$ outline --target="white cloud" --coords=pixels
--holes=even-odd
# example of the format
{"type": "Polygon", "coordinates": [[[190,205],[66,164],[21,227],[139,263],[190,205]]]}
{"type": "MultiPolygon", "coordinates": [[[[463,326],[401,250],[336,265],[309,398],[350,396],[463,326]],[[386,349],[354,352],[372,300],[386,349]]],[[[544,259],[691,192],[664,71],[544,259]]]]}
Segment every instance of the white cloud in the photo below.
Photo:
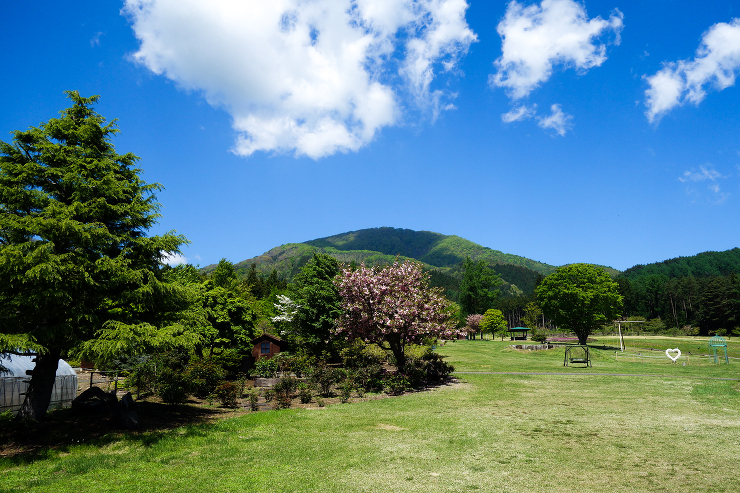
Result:
{"type": "Polygon", "coordinates": [[[101,32],[97,32],[90,41],[90,43],[91,47],[100,46],[101,42],[101,37],[105,35],[107,33],[101,32]]]}
{"type": "Polygon", "coordinates": [[[686,182],[690,181],[694,182],[710,180],[711,181],[715,181],[721,178],[724,178],[719,172],[713,169],[709,168],[705,166],[700,166],[699,171],[685,171],[681,177],[679,177],[679,181],[686,182]]]}
{"type": "Polygon", "coordinates": [[[381,128],[399,123],[403,108],[411,106],[431,112],[433,118],[446,109],[455,108],[449,102],[455,95],[431,85],[440,72],[454,73],[476,36],[465,22],[466,0],[240,0],[127,0],[124,9],[141,44],[134,58],[155,73],[164,75],[185,89],[202,91],[210,105],[224,107],[233,117],[233,127],[239,135],[233,152],[246,157],[258,151],[292,152],[316,159],[338,152],[354,151],[371,141],[381,128]]]}
{"type": "Polygon", "coordinates": [[[572,127],[572,115],[569,115],[563,112],[559,104],[554,104],[550,107],[552,112],[550,116],[537,118],[538,124],[542,129],[551,129],[561,136],[564,136],[567,131],[572,127]]]}
{"type": "Polygon", "coordinates": [[[163,259],[163,263],[173,267],[180,264],[186,264],[190,261],[186,257],[179,253],[165,253],[163,259]]]}
{"type": "Polygon", "coordinates": [[[700,197],[702,194],[690,185],[693,182],[703,182],[708,181],[707,189],[712,193],[712,201],[717,204],[724,203],[731,194],[722,191],[718,180],[727,178],[711,167],[705,166],[700,166],[698,171],[686,171],[678,178],[681,182],[689,184],[687,187],[687,195],[700,197]]]}
{"type": "Polygon", "coordinates": [[[536,114],[536,109],[537,105],[535,104],[530,107],[523,105],[513,108],[508,112],[502,115],[502,121],[505,123],[509,123],[523,120],[531,118],[536,114]]]}
{"type": "Polygon", "coordinates": [[[664,63],[663,68],[652,76],[644,76],[650,86],[645,92],[647,109],[646,116],[650,122],[658,120],[670,110],[687,102],[697,105],[705,98],[707,88],[711,86],[720,91],[735,84],[736,74],[740,68],[740,18],[735,18],[730,24],[718,23],[712,26],[704,34],[693,60],[686,60],[664,63]]]}
{"type": "Polygon", "coordinates": [[[502,56],[494,62],[498,72],[489,76],[489,85],[505,88],[513,99],[523,98],[551,76],[554,66],[572,67],[581,72],[600,65],[606,60],[606,45],[597,41],[603,34],[611,32],[615,35],[614,44],[620,44],[619,35],[623,27],[623,14],[616,9],[607,21],[599,17],[589,20],[584,6],[572,0],[543,0],[540,5],[525,6],[515,1],[509,3],[503,20],[499,23],[497,30],[502,39],[502,56]]]}

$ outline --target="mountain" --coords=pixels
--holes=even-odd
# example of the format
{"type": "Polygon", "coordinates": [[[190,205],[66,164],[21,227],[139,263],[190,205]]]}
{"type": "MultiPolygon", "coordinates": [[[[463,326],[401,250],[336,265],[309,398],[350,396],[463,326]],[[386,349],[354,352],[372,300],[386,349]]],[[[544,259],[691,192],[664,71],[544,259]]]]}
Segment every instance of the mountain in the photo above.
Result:
{"type": "Polygon", "coordinates": [[[740,272],[740,247],[720,252],[710,251],[687,257],[680,257],[645,265],[636,265],[623,272],[622,276],[633,280],[641,277],[653,275],[663,275],[669,278],[673,278],[691,276],[696,277],[723,276],[733,272],[740,272]]]}
{"type": "MultiPolygon", "coordinates": [[[[245,275],[253,263],[263,275],[270,274],[274,268],[280,277],[289,280],[312,258],[314,252],[326,253],[345,263],[356,262],[371,265],[392,263],[396,257],[420,261],[432,274],[432,284],[443,288],[454,297],[461,275],[460,266],[466,256],[475,261],[484,260],[499,274],[506,283],[505,290],[511,294],[532,293],[538,275],[545,276],[555,270],[555,266],[481,246],[463,238],[425,231],[382,227],[354,231],[300,243],[291,243],[274,248],[259,256],[235,264],[239,276],[245,275]]],[[[216,265],[204,267],[204,272],[210,272],[216,265]]]]}
{"type": "Polygon", "coordinates": [[[438,233],[385,227],[360,230],[305,242],[308,245],[326,249],[335,249],[339,251],[373,251],[392,256],[399,255],[403,257],[413,258],[430,265],[441,268],[458,266],[468,255],[473,261],[484,260],[491,264],[506,264],[522,266],[545,275],[553,271],[556,267],[512,254],[508,254],[482,246],[457,236],[449,236],[438,233]]]}

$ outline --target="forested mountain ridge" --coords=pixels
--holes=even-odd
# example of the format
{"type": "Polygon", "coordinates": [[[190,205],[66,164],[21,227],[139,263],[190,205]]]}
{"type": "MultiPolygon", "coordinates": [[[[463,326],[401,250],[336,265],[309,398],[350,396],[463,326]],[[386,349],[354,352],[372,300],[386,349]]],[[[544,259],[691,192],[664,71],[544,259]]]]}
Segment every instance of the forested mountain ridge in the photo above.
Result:
{"type": "Polygon", "coordinates": [[[378,252],[387,255],[409,257],[439,268],[451,268],[457,266],[468,256],[474,261],[483,260],[492,265],[505,264],[522,266],[544,275],[551,273],[556,267],[520,256],[505,253],[482,246],[460,237],[431,232],[387,227],[379,227],[349,232],[305,242],[308,245],[324,248],[333,248],[340,251],[365,250],[378,252]]]}
{"type": "Polygon", "coordinates": [[[740,248],[718,252],[710,251],[687,257],[679,257],[645,265],[636,265],[624,271],[622,276],[633,280],[643,277],[655,275],[663,275],[670,279],[682,277],[696,277],[723,276],[740,272],[740,248]]]}
{"type": "MultiPolygon", "coordinates": [[[[275,271],[278,277],[290,281],[312,257],[314,252],[325,253],[344,263],[387,264],[392,263],[398,254],[401,260],[412,259],[423,262],[425,269],[433,273],[433,284],[444,287],[446,291],[454,291],[461,277],[460,265],[467,256],[475,261],[484,260],[498,273],[505,282],[504,291],[511,294],[532,293],[538,276],[545,276],[555,270],[554,266],[519,256],[505,253],[485,247],[459,237],[426,231],[381,227],[350,232],[300,243],[290,243],[272,249],[259,256],[236,263],[235,267],[240,277],[245,276],[253,263],[259,273],[266,276],[275,271]]],[[[214,264],[201,269],[207,273],[214,269],[214,264]]]]}

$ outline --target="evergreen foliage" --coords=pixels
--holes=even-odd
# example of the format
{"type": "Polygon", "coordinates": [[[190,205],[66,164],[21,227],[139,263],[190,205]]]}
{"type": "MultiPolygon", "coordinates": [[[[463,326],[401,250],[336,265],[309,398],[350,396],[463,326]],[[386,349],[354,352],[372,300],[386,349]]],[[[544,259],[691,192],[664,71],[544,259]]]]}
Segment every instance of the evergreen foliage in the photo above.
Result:
{"type": "Polygon", "coordinates": [[[740,273],[740,247],[721,252],[706,252],[687,257],[680,257],[646,265],[636,265],[623,272],[623,277],[633,280],[644,277],[659,275],[669,278],[692,277],[725,276],[733,272],[740,273]]]}
{"type": "Polygon", "coordinates": [[[334,279],[341,271],[337,260],[330,256],[325,254],[314,253],[313,257],[295,277],[287,292],[287,296],[295,304],[296,309],[291,321],[287,323],[285,331],[291,342],[299,346],[311,355],[320,356],[324,351],[328,352],[333,359],[337,359],[341,348],[337,341],[333,339],[332,331],[341,312],[341,300],[334,279]]]}
{"type": "Polygon", "coordinates": [[[499,293],[498,287],[501,283],[499,276],[482,260],[474,262],[467,256],[463,263],[463,277],[460,286],[460,303],[463,315],[480,314],[493,307],[498,297],[499,293]]]}
{"type": "Polygon", "coordinates": [[[115,120],[109,123],[91,108],[99,97],[85,98],[73,91],[66,93],[73,105],[61,112],[61,116],[24,131],[13,131],[13,144],[0,142],[0,315],[5,341],[11,335],[40,351],[20,416],[39,418],[46,412],[59,358],[82,343],[97,337],[102,327],[117,332],[146,334],[147,338],[171,345],[176,344],[183,331],[178,325],[179,312],[188,306],[188,293],[177,285],[162,282],[162,263],[167,255],[177,253],[186,238],[172,233],[147,238],[146,231],[156,223],[159,207],[154,194],[162,186],[143,182],[135,154],[117,154],[110,139],[118,132],[115,120]]]}

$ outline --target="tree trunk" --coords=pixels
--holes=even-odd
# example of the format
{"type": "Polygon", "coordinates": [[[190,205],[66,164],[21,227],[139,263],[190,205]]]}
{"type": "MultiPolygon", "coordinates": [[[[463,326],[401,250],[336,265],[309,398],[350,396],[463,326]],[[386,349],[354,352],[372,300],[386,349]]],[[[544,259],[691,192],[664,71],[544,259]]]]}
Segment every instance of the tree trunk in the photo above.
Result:
{"type": "Polygon", "coordinates": [[[396,367],[399,372],[403,371],[405,364],[405,357],[404,346],[401,341],[399,336],[396,335],[395,337],[389,337],[387,341],[391,350],[396,361],[396,367]]]}
{"type": "Polygon", "coordinates": [[[577,331],[576,334],[578,338],[578,343],[581,345],[586,345],[587,343],[587,339],[590,334],[590,331],[577,331]]]}
{"type": "Polygon", "coordinates": [[[36,354],[36,364],[31,377],[30,383],[27,389],[24,401],[18,414],[17,418],[22,419],[27,418],[38,421],[44,417],[49,406],[59,361],[61,354],[61,350],[52,350],[44,354],[36,354]]]}

